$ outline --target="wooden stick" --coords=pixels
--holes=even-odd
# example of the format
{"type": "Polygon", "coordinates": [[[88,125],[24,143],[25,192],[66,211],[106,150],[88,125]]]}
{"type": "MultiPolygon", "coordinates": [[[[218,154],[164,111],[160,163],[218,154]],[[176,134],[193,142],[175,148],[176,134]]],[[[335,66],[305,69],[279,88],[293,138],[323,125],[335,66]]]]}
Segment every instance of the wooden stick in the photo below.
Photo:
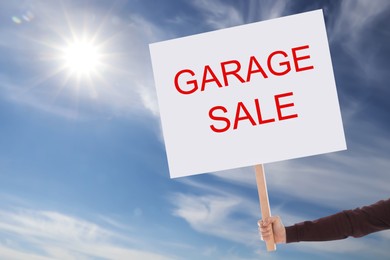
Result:
{"type": "MultiPolygon", "coordinates": [[[[264,219],[271,216],[271,213],[269,203],[268,195],[265,176],[264,169],[262,164],[258,164],[260,165],[255,165],[256,179],[258,191],[259,196],[262,219],[264,219]]],[[[275,251],[276,249],[276,244],[275,244],[272,230],[271,229],[272,235],[272,239],[266,242],[267,251],[275,251]]]]}

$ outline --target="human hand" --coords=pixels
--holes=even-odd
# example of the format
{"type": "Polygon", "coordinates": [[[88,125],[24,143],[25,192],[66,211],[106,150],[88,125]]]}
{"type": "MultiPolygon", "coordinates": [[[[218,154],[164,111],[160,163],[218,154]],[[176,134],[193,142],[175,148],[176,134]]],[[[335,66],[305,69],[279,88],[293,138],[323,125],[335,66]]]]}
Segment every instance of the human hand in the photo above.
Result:
{"type": "Polygon", "coordinates": [[[285,228],[279,216],[273,216],[263,220],[259,220],[258,223],[258,227],[261,238],[263,240],[266,242],[272,238],[272,234],[271,231],[273,231],[274,242],[277,244],[282,243],[286,243],[286,233],[285,228]]]}

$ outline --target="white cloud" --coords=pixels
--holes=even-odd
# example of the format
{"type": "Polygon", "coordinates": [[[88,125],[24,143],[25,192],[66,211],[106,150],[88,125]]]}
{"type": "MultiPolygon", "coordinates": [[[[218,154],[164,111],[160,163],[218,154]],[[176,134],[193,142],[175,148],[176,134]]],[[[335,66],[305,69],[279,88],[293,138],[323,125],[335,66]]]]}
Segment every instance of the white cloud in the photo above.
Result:
{"type": "Polygon", "coordinates": [[[5,258],[3,259],[16,260],[26,259],[37,260],[52,260],[52,258],[39,255],[35,253],[29,252],[22,252],[18,249],[11,248],[0,244],[0,257],[5,258]]]}
{"type": "MultiPolygon", "coordinates": [[[[369,47],[377,44],[372,32],[378,32],[387,30],[384,25],[377,25],[378,22],[388,15],[390,8],[390,2],[385,0],[371,1],[359,0],[361,1],[348,0],[340,2],[339,10],[329,12],[329,19],[327,19],[328,38],[331,46],[334,44],[342,48],[345,57],[353,60],[353,67],[340,67],[341,70],[346,70],[352,76],[366,82],[366,88],[363,94],[367,95],[373,89],[383,88],[382,80],[387,74],[387,70],[377,60],[384,54],[379,51],[378,45],[372,48],[369,47]]],[[[350,106],[353,106],[349,112],[359,111],[359,104],[354,106],[352,97],[345,101],[351,102],[350,106]]],[[[383,33],[383,37],[386,37],[386,33],[383,33]]],[[[328,13],[326,9],[324,13],[328,13]]]]}
{"type": "Polygon", "coordinates": [[[385,0],[379,0],[374,2],[361,0],[360,1],[350,0],[346,0],[341,2],[340,3],[340,8],[337,14],[337,18],[331,19],[332,23],[329,23],[330,30],[330,39],[331,41],[335,40],[340,41],[340,40],[347,41],[347,44],[354,43],[352,42],[359,43],[361,39],[366,36],[361,32],[366,28],[382,15],[385,15],[386,11],[390,6],[389,2],[385,0]]]}
{"type": "Polygon", "coordinates": [[[232,221],[232,214],[240,212],[248,217],[254,217],[250,215],[255,214],[257,205],[250,201],[246,201],[242,198],[235,196],[206,195],[202,196],[183,194],[174,194],[172,201],[176,207],[173,214],[184,219],[196,230],[202,233],[210,234],[216,236],[229,240],[239,242],[245,244],[252,243],[259,238],[255,232],[251,232],[251,230],[256,230],[256,223],[248,223],[244,221],[232,221]]]}
{"type": "MultiPolygon", "coordinates": [[[[195,230],[201,233],[218,237],[248,246],[252,248],[262,246],[257,229],[257,220],[260,216],[260,210],[258,202],[254,199],[249,198],[237,194],[232,190],[220,189],[220,187],[197,181],[187,179],[181,179],[182,183],[196,189],[198,191],[202,192],[202,195],[198,195],[181,193],[177,193],[171,194],[170,199],[175,208],[172,213],[174,216],[182,218],[195,230]],[[238,213],[241,218],[236,218],[238,213]]],[[[210,253],[209,249],[203,253],[210,253]]],[[[229,259],[234,257],[231,255],[229,259]]]]}
{"type": "Polygon", "coordinates": [[[251,0],[248,7],[249,12],[248,17],[250,22],[262,20],[266,20],[280,17],[284,15],[284,14],[287,10],[287,1],[283,1],[277,0],[276,1],[270,0],[261,1],[251,0]]]}
{"type": "Polygon", "coordinates": [[[226,28],[243,24],[249,22],[254,22],[276,18],[282,16],[286,10],[287,2],[285,1],[271,1],[273,0],[260,1],[252,0],[244,5],[237,4],[239,7],[230,5],[226,2],[217,0],[217,1],[196,0],[192,2],[194,7],[200,11],[205,18],[204,21],[210,28],[214,30],[226,28]],[[240,8],[240,6],[245,6],[244,8],[240,8]]]}
{"type": "Polygon", "coordinates": [[[232,6],[231,6],[225,2],[218,1],[196,0],[191,3],[202,13],[205,18],[204,20],[207,25],[212,29],[220,29],[233,26],[242,24],[244,22],[242,16],[238,10],[232,6]]]}
{"type": "Polygon", "coordinates": [[[110,259],[171,259],[175,257],[153,252],[155,249],[149,251],[136,249],[132,244],[136,243],[136,238],[128,237],[124,235],[107,229],[97,224],[62,214],[57,212],[43,211],[36,211],[19,209],[19,210],[0,211],[0,257],[8,259],[88,259],[96,257],[110,259]],[[1,238],[6,234],[8,234],[6,243],[1,243],[1,238]]]}

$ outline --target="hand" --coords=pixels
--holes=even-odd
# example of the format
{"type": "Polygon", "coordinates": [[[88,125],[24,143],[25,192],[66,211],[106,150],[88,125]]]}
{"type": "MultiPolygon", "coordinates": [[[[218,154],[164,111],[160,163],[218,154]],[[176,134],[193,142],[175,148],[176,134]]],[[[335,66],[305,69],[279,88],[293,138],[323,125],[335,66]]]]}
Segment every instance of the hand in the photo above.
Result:
{"type": "Polygon", "coordinates": [[[285,228],[279,216],[274,216],[267,218],[264,220],[260,220],[258,221],[259,231],[262,240],[266,241],[266,242],[272,238],[271,230],[272,228],[274,238],[274,242],[277,244],[282,243],[286,243],[286,233],[285,228]]]}

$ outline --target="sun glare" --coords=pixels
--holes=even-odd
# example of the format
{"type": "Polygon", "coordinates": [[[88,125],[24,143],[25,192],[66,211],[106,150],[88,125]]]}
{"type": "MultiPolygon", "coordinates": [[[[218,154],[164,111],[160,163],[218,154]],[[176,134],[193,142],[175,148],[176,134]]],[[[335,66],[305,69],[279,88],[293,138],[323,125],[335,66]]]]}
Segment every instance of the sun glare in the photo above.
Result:
{"type": "Polygon", "coordinates": [[[95,73],[99,64],[99,58],[100,54],[97,48],[93,43],[86,41],[75,41],[69,44],[64,50],[63,57],[65,61],[65,65],[68,70],[73,74],[82,75],[88,75],[92,73],[95,73]]]}

